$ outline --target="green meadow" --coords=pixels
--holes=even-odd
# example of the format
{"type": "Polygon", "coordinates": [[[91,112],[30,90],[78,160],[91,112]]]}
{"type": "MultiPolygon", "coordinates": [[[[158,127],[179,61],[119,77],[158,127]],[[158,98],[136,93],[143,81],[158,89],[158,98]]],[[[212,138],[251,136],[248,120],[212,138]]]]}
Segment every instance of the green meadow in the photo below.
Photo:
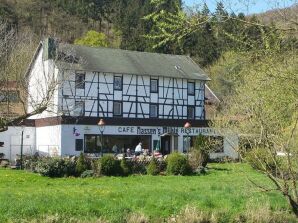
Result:
{"type": "Polygon", "coordinates": [[[177,215],[187,207],[193,207],[198,210],[220,216],[221,222],[229,222],[250,210],[257,210],[266,208],[273,213],[279,213],[285,216],[291,216],[286,200],[277,192],[264,193],[253,185],[250,180],[269,187],[273,185],[266,177],[250,168],[247,164],[233,163],[231,164],[210,164],[208,174],[199,176],[154,176],[140,175],[124,177],[78,178],[51,178],[43,177],[37,174],[19,170],[0,169],[0,222],[41,222],[45,221],[52,222],[127,222],[127,216],[136,215],[141,215],[150,222],[165,222],[177,215]]]}

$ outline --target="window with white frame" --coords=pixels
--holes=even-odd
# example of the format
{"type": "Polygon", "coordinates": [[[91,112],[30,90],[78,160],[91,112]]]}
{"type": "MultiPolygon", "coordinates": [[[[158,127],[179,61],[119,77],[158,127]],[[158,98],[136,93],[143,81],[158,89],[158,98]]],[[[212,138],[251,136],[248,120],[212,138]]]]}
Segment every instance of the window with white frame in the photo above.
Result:
{"type": "Polygon", "coordinates": [[[114,101],[113,106],[113,115],[116,116],[122,116],[122,102],[116,101],[114,101]]]}
{"type": "Polygon", "coordinates": [[[158,116],[158,104],[150,104],[150,118],[157,118],[158,116]]]}
{"type": "Polygon", "coordinates": [[[153,93],[158,93],[158,79],[150,79],[150,92],[153,93]]]}
{"type": "Polygon", "coordinates": [[[195,82],[188,82],[187,87],[188,96],[189,95],[195,95],[195,82]]]}
{"type": "Polygon", "coordinates": [[[75,85],[76,89],[84,89],[85,87],[85,73],[76,73],[75,76],[75,85]]]}

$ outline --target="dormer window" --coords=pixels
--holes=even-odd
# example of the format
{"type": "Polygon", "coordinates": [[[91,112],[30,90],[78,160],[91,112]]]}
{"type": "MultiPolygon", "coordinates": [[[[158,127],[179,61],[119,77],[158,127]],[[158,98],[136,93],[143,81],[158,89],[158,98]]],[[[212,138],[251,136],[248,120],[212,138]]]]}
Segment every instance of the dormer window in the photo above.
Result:
{"type": "Polygon", "coordinates": [[[150,92],[153,93],[158,93],[158,79],[150,79],[150,92]]]}
{"type": "Polygon", "coordinates": [[[187,87],[188,96],[189,95],[195,95],[195,82],[188,82],[187,87]]]}
{"type": "Polygon", "coordinates": [[[114,90],[120,90],[121,92],[122,88],[122,76],[114,76],[114,90]]]}
{"type": "Polygon", "coordinates": [[[75,85],[76,89],[84,89],[85,87],[85,73],[76,73],[75,76],[75,85]]]}

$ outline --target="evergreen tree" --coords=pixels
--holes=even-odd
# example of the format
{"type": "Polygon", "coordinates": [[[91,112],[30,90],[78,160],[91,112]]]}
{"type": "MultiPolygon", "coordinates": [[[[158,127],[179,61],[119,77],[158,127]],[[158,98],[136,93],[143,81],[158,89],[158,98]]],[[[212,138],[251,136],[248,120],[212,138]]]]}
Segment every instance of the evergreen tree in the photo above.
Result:
{"type": "Polygon", "coordinates": [[[203,16],[209,16],[210,15],[210,11],[206,3],[204,3],[203,6],[201,13],[203,16]]]}

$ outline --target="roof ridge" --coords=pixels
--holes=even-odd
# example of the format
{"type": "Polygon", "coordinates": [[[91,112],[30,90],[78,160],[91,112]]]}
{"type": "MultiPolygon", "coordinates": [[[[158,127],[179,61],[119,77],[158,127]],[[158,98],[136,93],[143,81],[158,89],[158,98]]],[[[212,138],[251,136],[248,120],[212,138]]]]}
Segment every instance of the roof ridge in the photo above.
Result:
{"type": "Polygon", "coordinates": [[[59,43],[63,45],[68,45],[78,47],[82,47],[92,49],[103,49],[123,51],[135,53],[150,54],[162,55],[173,56],[180,56],[190,58],[188,55],[172,54],[161,53],[153,52],[142,51],[132,50],[123,49],[119,48],[105,47],[93,47],[84,45],[80,45],[65,43],[59,43]]]}

